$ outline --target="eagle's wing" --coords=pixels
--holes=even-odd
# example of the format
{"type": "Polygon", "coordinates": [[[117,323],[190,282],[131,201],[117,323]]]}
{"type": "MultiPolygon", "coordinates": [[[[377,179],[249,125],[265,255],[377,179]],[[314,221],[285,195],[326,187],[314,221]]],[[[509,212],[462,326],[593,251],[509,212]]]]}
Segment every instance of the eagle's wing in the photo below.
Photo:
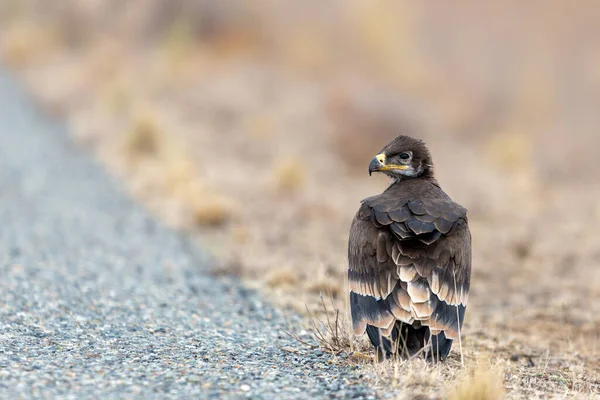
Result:
{"type": "Polygon", "coordinates": [[[462,325],[469,290],[471,263],[471,239],[467,223],[466,210],[448,198],[440,189],[441,195],[429,200],[400,201],[392,196],[380,195],[364,201],[352,224],[349,241],[349,282],[351,294],[351,313],[355,334],[363,334],[367,324],[381,328],[383,336],[389,336],[396,320],[411,324],[417,321],[430,327],[432,335],[444,331],[447,338],[456,339],[462,325]]]}

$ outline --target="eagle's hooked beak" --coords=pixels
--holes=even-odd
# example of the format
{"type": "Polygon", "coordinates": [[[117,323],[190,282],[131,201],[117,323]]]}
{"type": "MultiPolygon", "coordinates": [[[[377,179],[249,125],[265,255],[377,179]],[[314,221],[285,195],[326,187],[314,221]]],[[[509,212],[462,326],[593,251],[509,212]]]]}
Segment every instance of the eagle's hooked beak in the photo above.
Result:
{"type": "Polygon", "coordinates": [[[386,157],[383,153],[375,156],[371,161],[369,165],[369,175],[371,176],[372,173],[375,172],[382,170],[385,165],[386,161],[386,157]]]}

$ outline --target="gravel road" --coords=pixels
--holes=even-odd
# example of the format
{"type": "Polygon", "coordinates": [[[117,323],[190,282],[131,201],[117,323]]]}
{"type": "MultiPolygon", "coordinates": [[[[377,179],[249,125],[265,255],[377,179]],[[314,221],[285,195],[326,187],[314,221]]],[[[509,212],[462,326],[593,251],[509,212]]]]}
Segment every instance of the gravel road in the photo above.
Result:
{"type": "MultiPolygon", "coordinates": [[[[80,150],[70,142],[62,126],[45,118],[37,112],[18,86],[0,71],[0,398],[331,398],[373,398],[373,391],[361,384],[361,370],[340,366],[318,351],[306,350],[280,332],[285,317],[262,300],[260,296],[229,278],[217,279],[207,272],[208,258],[181,236],[163,227],[129,199],[120,187],[80,150]],[[296,348],[300,353],[284,351],[282,347],[296,348]]],[[[285,320],[298,321],[286,313],[285,320]]]]}

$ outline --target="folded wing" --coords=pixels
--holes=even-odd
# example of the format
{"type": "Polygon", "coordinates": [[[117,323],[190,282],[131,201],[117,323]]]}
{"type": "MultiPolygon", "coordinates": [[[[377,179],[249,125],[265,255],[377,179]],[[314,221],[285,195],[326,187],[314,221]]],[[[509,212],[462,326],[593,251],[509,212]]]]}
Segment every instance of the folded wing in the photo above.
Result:
{"type": "Polygon", "coordinates": [[[466,210],[451,200],[440,190],[430,201],[423,195],[420,200],[400,199],[393,193],[384,193],[364,201],[352,224],[349,241],[349,279],[353,327],[356,334],[363,334],[368,324],[380,328],[384,336],[389,335],[396,321],[413,324],[417,321],[429,327],[433,335],[443,332],[448,339],[457,339],[461,327],[468,298],[471,263],[471,239],[467,223],[466,210]]]}

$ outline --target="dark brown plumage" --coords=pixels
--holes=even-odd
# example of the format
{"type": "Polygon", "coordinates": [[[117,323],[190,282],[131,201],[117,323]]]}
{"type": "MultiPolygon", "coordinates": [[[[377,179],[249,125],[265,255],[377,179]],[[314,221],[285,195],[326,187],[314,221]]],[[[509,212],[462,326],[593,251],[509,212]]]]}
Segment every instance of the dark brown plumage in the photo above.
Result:
{"type": "Polygon", "coordinates": [[[380,353],[389,357],[396,354],[404,358],[420,354],[431,361],[443,360],[450,352],[452,341],[458,339],[464,316],[470,282],[471,260],[471,241],[466,209],[451,200],[435,180],[430,153],[423,142],[406,136],[399,136],[386,146],[369,164],[369,173],[382,172],[392,177],[392,183],[383,193],[364,200],[351,225],[348,254],[351,314],[355,334],[367,333],[371,341],[380,353]]]}

